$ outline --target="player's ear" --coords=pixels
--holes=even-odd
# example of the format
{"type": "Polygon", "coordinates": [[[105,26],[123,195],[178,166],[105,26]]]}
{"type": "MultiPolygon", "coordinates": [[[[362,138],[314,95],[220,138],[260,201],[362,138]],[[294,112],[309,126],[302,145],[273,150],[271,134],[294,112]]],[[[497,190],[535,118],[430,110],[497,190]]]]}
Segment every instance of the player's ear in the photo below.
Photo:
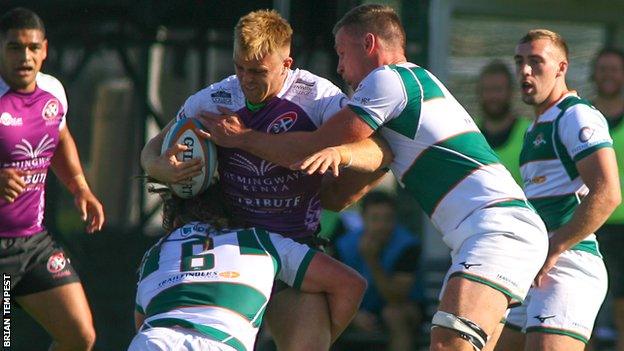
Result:
{"type": "Polygon", "coordinates": [[[46,39],[44,39],[42,43],[43,57],[44,61],[47,57],[48,47],[48,40],[46,39]]]}
{"type": "Polygon", "coordinates": [[[564,59],[560,62],[559,63],[559,71],[557,75],[558,76],[565,76],[566,75],[569,63],[568,62],[566,59],[564,59]]]}
{"type": "Polygon", "coordinates": [[[286,57],[283,61],[284,72],[292,67],[294,60],[290,57],[286,57]]]}
{"type": "Polygon", "coordinates": [[[374,47],[379,44],[376,39],[377,39],[374,34],[370,33],[366,33],[364,37],[363,44],[366,52],[370,54],[371,53],[372,53],[374,47]]]}

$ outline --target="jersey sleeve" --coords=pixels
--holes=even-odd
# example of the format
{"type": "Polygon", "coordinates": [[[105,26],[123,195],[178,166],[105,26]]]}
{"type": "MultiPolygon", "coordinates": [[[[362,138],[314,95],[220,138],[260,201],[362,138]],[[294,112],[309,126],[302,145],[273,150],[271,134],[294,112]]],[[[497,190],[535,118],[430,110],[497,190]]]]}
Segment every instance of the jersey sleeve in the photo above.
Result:
{"type": "Polygon", "coordinates": [[[281,280],[285,283],[297,289],[300,289],[302,283],[310,263],[317,251],[311,249],[306,245],[298,243],[289,238],[285,238],[277,234],[271,233],[270,238],[279,256],[281,263],[281,268],[276,278],[281,280]]]}
{"type": "Polygon", "coordinates": [[[348,100],[346,95],[336,86],[328,82],[325,88],[320,90],[317,97],[317,102],[314,106],[316,115],[320,117],[321,124],[326,122],[345,106],[348,100]]]}
{"type": "Polygon", "coordinates": [[[397,116],[404,109],[407,102],[407,94],[401,78],[397,71],[389,69],[379,69],[370,73],[361,83],[348,103],[349,108],[355,113],[375,131],[381,126],[397,116]]]}
{"type": "Polygon", "coordinates": [[[239,91],[236,76],[230,76],[219,82],[214,83],[189,97],[178,112],[176,116],[176,121],[187,118],[198,117],[201,112],[206,112],[219,113],[218,106],[222,106],[232,110],[237,110],[239,105],[244,104],[244,98],[239,91]]]}
{"type": "Polygon", "coordinates": [[[597,109],[583,104],[579,104],[569,108],[565,116],[561,118],[558,127],[558,131],[561,142],[565,147],[570,157],[576,162],[590,155],[600,148],[608,147],[612,147],[613,142],[610,136],[607,121],[597,109]]]}

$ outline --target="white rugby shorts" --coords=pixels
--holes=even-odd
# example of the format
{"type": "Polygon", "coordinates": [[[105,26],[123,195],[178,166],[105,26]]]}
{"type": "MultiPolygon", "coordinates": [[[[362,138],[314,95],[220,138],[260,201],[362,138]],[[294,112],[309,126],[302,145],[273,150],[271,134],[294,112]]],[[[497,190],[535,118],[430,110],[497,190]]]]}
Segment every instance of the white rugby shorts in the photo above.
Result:
{"type": "MultiPolygon", "coordinates": [[[[475,211],[454,230],[444,234],[443,239],[451,249],[452,265],[447,273],[444,283],[445,287],[448,280],[458,276],[487,285],[501,292],[510,298],[510,305],[518,304],[522,302],[527,294],[535,276],[544,263],[548,249],[548,236],[542,220],[532,209],[519,207],[489,207],[475,211]]],[[[443,287],[440,297],[445,292],[443,287]]]]}
{"type": "Polygon", "coordinates": [[[139,332],[134,338],[129,346],[128,351],[194,351],[198,350],[207,351],[236,351],[235,349],[221,342],[211,339],[204,334],[192,329],[180,328],[153,327],[139,332]]]}
{"type": "Polygon", "coordinates": [[[587,343],[592,333],[594,322],[607,291],[608,285],[608,276],[603,260],[599,257],[591,253],[578,250],[567,250],[561,254],[556,264],[547,274],[542,281],[542,285],[530,289],[528,297],[523,305],[511,309],[506,319],[506,327],[523,332],[537,332],[566,335],[587,343]]]}

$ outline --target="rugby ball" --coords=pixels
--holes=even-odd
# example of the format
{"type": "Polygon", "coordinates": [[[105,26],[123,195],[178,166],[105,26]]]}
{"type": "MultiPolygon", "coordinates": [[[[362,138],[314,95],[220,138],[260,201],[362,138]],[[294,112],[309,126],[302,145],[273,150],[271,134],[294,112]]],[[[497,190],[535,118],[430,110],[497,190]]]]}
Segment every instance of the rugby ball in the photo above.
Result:
{"type": "Polygon", "coordinates": [[[178,121],[173,124],[165,136],[161,150],[161,154],[171,147],[176,144],[181,144],[186,145],[188,149],[176,155],[178,161],[188,161],[194,158],[199,158],[203,160],[204,167],[203,172],[199,175],[188,179],[179,183],[169,184],[170,189],[179,197],[187,199],[201,193],[206,190],[213,180],[217,166],[217,151],[215,145],[210,141],[199,136],[194,130],[204,128],[199,121],[193,118],[186,118],[178,121]]]}

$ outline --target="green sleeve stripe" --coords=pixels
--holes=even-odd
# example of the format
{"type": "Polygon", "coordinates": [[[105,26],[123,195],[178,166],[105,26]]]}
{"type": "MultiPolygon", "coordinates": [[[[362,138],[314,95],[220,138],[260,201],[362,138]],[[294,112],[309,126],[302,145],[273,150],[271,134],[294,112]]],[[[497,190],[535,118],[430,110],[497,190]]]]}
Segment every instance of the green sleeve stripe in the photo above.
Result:
{"type": "Polygon", "coordinates": [[[563,329],[554,328],[541,326],[536,326],[532,327],[528,327],[526,331],[527,333],[532,332],[537,332],[549,334],[555,334],[568,336],[581,341],[586,344],[588,343],[588,339],[581,335],[575,332],[563,329]]]}
{"type": "Polygon", "coordinates": [[[266,255],[267,253],[262,247],[256,238],[252,230],[245,229],[237,232],[237,238],[239,246],[239,251],[241,255],[266,255]]]}
{"type": "Polygon", "coordinates": [[[371,115],[362,108],[358,106],[347,104],[348,107],[355,113],[366,123],[374,130],[378,129],[380,125],[375,121],[371,115]]]}
{"type": "Polygon", "coordinates": [[[233,347],[236,351],[247,351],[243,343],[235,337],[225,332],[213,327],[196,323],[181,319],[175,318],[164,318],[153,320],[147,323],[151,327],[170,327],[177,326],[190,329],[193,329],[229,346],[233,347]]]}
{"type": "Polygon", "coordinates": [[[574,162],[577,162],[593,153],[599,149],[608,147],[612,149],[612,143],[610,142],[604,142],[599,144],[598,144],[591,147],[582,151],[574,156],[574,159],[573,157],[574,162]]]}
{"type": "Polygon", "coordinates": [[[314,250],[309,250],[304,257],[297,271],[297,273],[294,281],[293,286],[296,289],[300,289],[304,279],[306,273],[310,263],[312,259],[315,255],[318,252],[314,250]]]}

